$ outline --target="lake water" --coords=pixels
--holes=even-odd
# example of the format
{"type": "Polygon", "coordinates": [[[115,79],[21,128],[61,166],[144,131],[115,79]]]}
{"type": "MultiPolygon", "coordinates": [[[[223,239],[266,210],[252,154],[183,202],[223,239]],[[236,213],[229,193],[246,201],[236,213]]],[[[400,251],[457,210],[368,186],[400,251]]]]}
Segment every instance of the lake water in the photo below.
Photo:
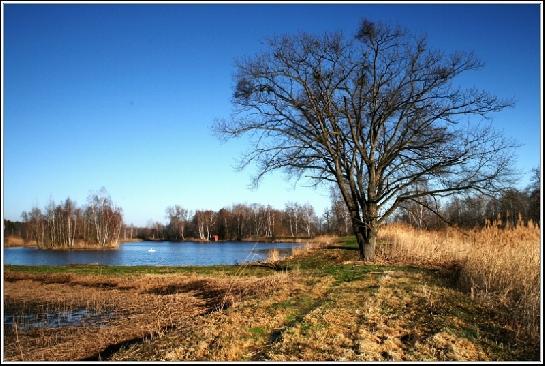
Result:
{"type": "Polygon", "coordinates": [[[50,250],[18,247],[12,248],[3,248],[4,264],[19,265],[59,265],[82,264],[121,265],[129,266],[137,265],[174,266],[205,265],[227,265],[258,261],[266,259],[269,251],[273,249],[278,249],[281,256],[291,255],[291,249],[302,244],[290,243],[225,242],[209,243],[156,241],[144,241],[133,243],[121,243],[118,249],[110,250],[50,250]]]}

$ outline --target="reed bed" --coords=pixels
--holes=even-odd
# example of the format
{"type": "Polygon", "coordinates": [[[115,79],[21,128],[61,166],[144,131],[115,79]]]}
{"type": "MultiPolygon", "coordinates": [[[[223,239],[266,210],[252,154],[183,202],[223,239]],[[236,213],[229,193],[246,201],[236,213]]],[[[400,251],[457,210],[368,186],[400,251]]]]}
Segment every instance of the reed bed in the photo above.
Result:
{"type": "Polygon", "coordinates": [[[291,257],[293,258],[296,257],[303,256],[307,255],[310,251],[322,248],[328,245],[329,244],[313,243],[305,243],[304,245],[292,249],[291,257]]]}
{"type": "Polygon", "coordinates": [[[400,224],[387,225],[380,230],[379,237],[381,244],[378,248],[379,256],[384,260],[410,264],[448,267],[456,269],[458,286],[471,294],[472,298],[487,302],[496,306],[500,305],[505,307],[510,315],[509,321],[521,335],[539,340],[540,312],[540,228],[532,223],[525,224],[521,222],[514,226],[505,227],[499,222],[487,223],[483,229],[463,230],[455,228],[440,230],[420,230],[400,224]]]}
{"type": "Polygon", "coordinates": [[[303,256],[307,254],[313,250],[326,248],[338,242],[339,238],[338,236],[328,235],[319,235],[312,239],[308,239],[303,241],[299,241],[302,245],[298,247],[294,247],[291,253],[291,257],[303,256]]]}
{"type": "Polygon", "coordinates": [[[12,247],[36,247],[36,243],[34,240],[30,241],[25,241],[22,237],[13,235],[9,235],[4,238],[4,243],[3,243],[5,248],[12,247]]]}
{"type": "Polygon", "coordinates": [[[307,240],[307,244],[313,246],[313,247],[320,246],[325,246],[336,243],[338,240],[338,236],[332,235],[320,235],[315,237],[308,241],[307,240]]]}

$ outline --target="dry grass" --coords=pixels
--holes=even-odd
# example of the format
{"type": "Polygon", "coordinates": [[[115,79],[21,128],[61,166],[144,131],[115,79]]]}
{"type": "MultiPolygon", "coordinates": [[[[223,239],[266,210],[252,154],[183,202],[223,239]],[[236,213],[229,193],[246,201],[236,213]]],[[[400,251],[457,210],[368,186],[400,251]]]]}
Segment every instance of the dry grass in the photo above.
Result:
{"type": "Polygon", "coordinates": [[[330,235],[322,235],[309,239],[299,240],[298,242],[302,244],[301,246],[292,248],[291,257],[295,257],[307,255],[310,251],[320,249],[327,248],[327,247],[336,243],[339,241],[339,237],[330,235]]]}
{"type": "Polygon", "coordinates": [[[9,235],[4,238],[4,244],[3,242],[4,247],[36,247],[36,245],[35,241],[25,241],[22,237],[13,235],[9,235]]]}
{"type": "Polygon", "coordinates": [[[240,361],[244,360],[269,361],[446,361],[536,360],[535,345],[520,343],[513,331],[498,319],[498,311],[473,301],[468,294],[450,285],[449,272],[442,269],[424,269],[400,266],[374,266],[358,264],[343,264],[353,252],[340,250],[310,251],[290,260],[293,265],[301,269],[279,274],[290,279],[265,296],[257,298],[247,297],[230,308],[201,317],[196,317],[191,324],[170,332],[163,337],[133,345],[117,352],[111,361],[147,360],[240,361]]]}
{"type": "Polygon", "coordinates": [[[325,247],[325,246],[339,242],[338,241],[338,236],[332,235],[318,235],[314,237],[303,238],[287,237],[282,238],[281,242],[298,243],[308,245],[315,248],[325,247]]]}
{"type": "Polygon", "coordinates": [[[268,251],[267,260],[267,262],[274,263],[279,261],[281,257],[278,249],[275,248],[268,251]]]}
{"type": "Polygon", "coordinates": [[[468,230],[449,229],[437,231],[426,231],[400,225],[389,225],[382,228],[379,234],[382,244],[379,248],[379,254],[384,260],[421,265],[430,265],[456,268],[459,275],[459,285],[471,294],[472,298],[477,298],[496,306],[500,304],[509,309],[512,325],[527,336],[535,340],[539,338],[540,288],[540,228],[530,223],[529,225],[520,224],[514,227],[503,229],[491,224],[482,229],[468,230]]]}
{"type": "Polygon", "coordinates": [[[336,361],[359,360],[357,332],[362,325],[362,319],[361,314],[366,306],[371,294],[369,289],[376,285],[377,280],[373,275],[358,281],[338,283],[328,283],[328,289],[324,291],[319,303],[309,309],[309,311],[283,333],[281,339],[270,347],[266,355],[268,359],[276,361],[298,361],[302,360],[325,361],[336,361]]]}
{"type": "Polygon", "coordinates": [[[360,359],[367,361],[375,360],[386,361],[488,361],[495,359],[492,347],[488,344],[490,335],[481,330],[487,328],[482,326],[486,321],[483,316],[476,322],[470,322],[470,317],[477,313],[482,314],[482,310],[476,309],[459,291],[445,286],[436,280],[438,275],[429,273],[392,271],[382,277],[377,291],[369,300],[363,314],[366,326],[360,328],[358,334],[360,359]]]}
{"type": "Polygon", "coordinates": [[[417,287],[430,280],[419,273],[387,272],[359,280],[342,283],[330,291],[323,305],[308,313],[301,322],[288,331],[280,342],[274,346],[270,354],[272,360],[287,361],[307,360],[330,361],[379,361],[424,360],[487,360],[488,356],[477,343],[455,335],[448,334],[446,324],[438,320],[449,310],[446,304],[436,300],[438,292],[430,290],[428,294],[417,287]],[[447,347],[439,346],[437,340],[447,334],[453,340],[447,347]],[[427,303],[423,306],[422,302],[430,302],[433,296],[433,303],[427,303]],[[434,307],[434,314],[430,314],[429,310],[434,307]]]}
{"type": "Polygon", "coordinates": [[[338,237],[337,236],[329,235],[320,235],[308,241],[308,243],[314,246],[324,246],[336,243],[338,241],[338,237]]]}
{"type": "Polygon", "coordinates": [[[25,329],[25,324],[7,330],[5,338],[5,360],[78,360],[95,357],[112,345],[119,344],[133,340],[159,336],[169,329],[178,327],[182,328],[196,316],[236,306],[244,298],[265,296],[288,282],[285,273],[262,278],[249,277],[182,275],[148,275],[120,277],[86,276],[67,274],[38,274],[9,272],[5,274],[4,303],[6,308],[21,320],[40,311],[45,316],[84,309],[106,321],[95,322],[89,321],[57,328],[43,327],[25,329]]]}
{"type": "Polygon", "coordinates": [[[111,361],[148,360],[177,361],[223,361],[262,360],[268,358],[268,352],[273,334],[281,334],[306,307],[300,304],[313,303],[320,300],[332,285],[331,279],[323,279],[319,281],[308,281],[299,275],[282,273],[273,275],[269,278],[276,283],[274,290],[266,296],[244,298],[236,306],[201,317],[197,317],[180,331],[173,331],[161,338],[130,346],[115,354],[111,361]]]}
{"type": "MultiPolygon", "coordinates": [[[[96,244],[91,244],[81,240],[76,240],[73,247],[70,248],[70,250],[84,250],[91,249],[89,250],[104,249],[114,249],[118,248],[120,243],[129,242],[136,242],[143,241],[140,239],[129,239],[125,240],[120,240],[116,243],[103,247],[96,244]]],[[[37,244],[35,240],[24,240],[22,237],[14,235],[9,235],[4,238],[3,246],[7,248],[12,247],[21,247],[38,248],[37,244]]],[[[51,249],[62,250],[66,250],[69,248],[60,247],[50,248],[51,249]]]]}
{"type": "Polygon", "coordinates": [[[307,243],[302,246],[293,248],[291,253],[291,257],[297,257],[307,255],[311,250],[316,249],[318,248],[315,246],[320,244],[315,244],[315,245],[307,243]]]}

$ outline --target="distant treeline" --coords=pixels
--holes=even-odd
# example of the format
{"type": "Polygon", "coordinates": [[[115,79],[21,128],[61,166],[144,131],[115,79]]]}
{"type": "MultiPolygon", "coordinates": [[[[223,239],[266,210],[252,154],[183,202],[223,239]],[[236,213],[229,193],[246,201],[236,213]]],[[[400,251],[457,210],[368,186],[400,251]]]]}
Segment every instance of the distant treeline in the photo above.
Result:
{"type": "Polygon", "coordinates": [[[239,240],[263,238],[274,239],[280,237],[311,237],[320,232],[320,221],[316,215],[313,207],[309,204],[287,203],[284,209],[274,209],[270,205],[252,204],[236,204],[229,208],[223,208],[217,211],[209,210],[201,210],[191,211],[178,205],[166,208],[167,224],[163,224],[159,222],[151,223],[144,227],[129,227],[128,236],[137,237],[142,239],[169,240],[185,240],[189,239],[210,240],[217,236],[218,240],[239,240]]]}
{"type": "MultiPolygon", "coordinates": [[[[331,205],[319,218],[311,204],[287,203],[283,209],[274,209],[270,205],[252,204],[237,204],[218,210],[189,210],[177,204],[166,209],[166,223],[150,221],[145,227],[124,224],[121,208],[115,206],[104,188],[100,192],[90,195],[86,206],[78,207],[69,198],[60,204],[51,203],[42,210],[36,207],[22,214],[23,222],[4,221],[5,236],[13,235],[22,237],[26,242],[33,241],[42,248],[87,246],[108,247],[116,244],[121,240],[212,240],[216,237],[220,240],[274,239],[283,238],[307,238],[323,234],[352,235],[352,227],[349,213],[338,191],[331,189],[331,205]]],[[[455,198],[442,203],[430,199],[404,205],[394,217],[392,221],[400,221],[422,228],[439,228],[450,224],[465,228],[480,227],[491,221],[503,226],[515,225],[518,221],[540,223],[540,170],[535,168],[532,183],[524,189],[509,188],[498,193],[496,197],[477,195],[455,198]]]]}
{"type": "Polygon", "coordinates": [[[199,240],[208,241],[216,238],[220,240],[230,240],[292,238],[311,237],[322,232],[321,221],[310,204],[288,203],[284,209],[274,209],[270,205],[250,204],[236,204],[229,208],[223,208],[217,211],[209,210],[199,210],[191,211],[176,204],[166,209],[167,224],[152,221],[144,227],[126,225],[123,221],[122,210],[114,204],[104,188],[100,192],[90,195],[86,205],[78,208],[70,198],[59,204],[51,202],[43,209],[36,207],[22,213],[22,222],[4,220],[4,236],[20,236],[27,242],[34,242],[39,248],[107,247],[115,245],[120,241],[136,239],[149,240],[199,240]]]}
{"type": "Polygon", "coordinates": [[[484,195],[474,195],[454,198],[443,204],[430,200],[421,201],[424,205],[414,202],[410,205],[406,205],[399,211],[394,220],[404,222],[420,228],[435,228],[442,227],[448,224],[466,228],[482,227],[487,223],[503,226],[513,226],[519,223],[525,223],[532,222],[539,225],[540,221],[540,169],[534,169],[531,183],[524,189],[509,188],[502,191],[495,197],[484,195]]]}

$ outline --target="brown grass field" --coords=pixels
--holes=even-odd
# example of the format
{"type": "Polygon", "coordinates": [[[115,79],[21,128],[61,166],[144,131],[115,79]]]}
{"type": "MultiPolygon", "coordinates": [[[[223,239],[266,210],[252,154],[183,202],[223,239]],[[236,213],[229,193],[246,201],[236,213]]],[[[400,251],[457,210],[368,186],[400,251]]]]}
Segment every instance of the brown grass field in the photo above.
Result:
{"type": "Polygon", "coordinates": [[[4,361],[34,360],[189,361],[499,361],[540,360],[540,230],[534,226],[520,226],[504,230],[491,225],[481,230],[461,231],[452,229],[432,232],[391,225],[380,231],[379,258],[371,264],[358,261],[353,238],[322,238],[282,260],[274,251],[268,261],[258,265],[195,267],[124,267],[90,266],[42,267],[6,266],[4,276],[4,310],[16,321],[4,324],[4,361]],[[82,318],[55,325],[59,314],[80,314],[82,318]],[[42,325],[38,327],[36,318],[38,314],[42,325]]]}

